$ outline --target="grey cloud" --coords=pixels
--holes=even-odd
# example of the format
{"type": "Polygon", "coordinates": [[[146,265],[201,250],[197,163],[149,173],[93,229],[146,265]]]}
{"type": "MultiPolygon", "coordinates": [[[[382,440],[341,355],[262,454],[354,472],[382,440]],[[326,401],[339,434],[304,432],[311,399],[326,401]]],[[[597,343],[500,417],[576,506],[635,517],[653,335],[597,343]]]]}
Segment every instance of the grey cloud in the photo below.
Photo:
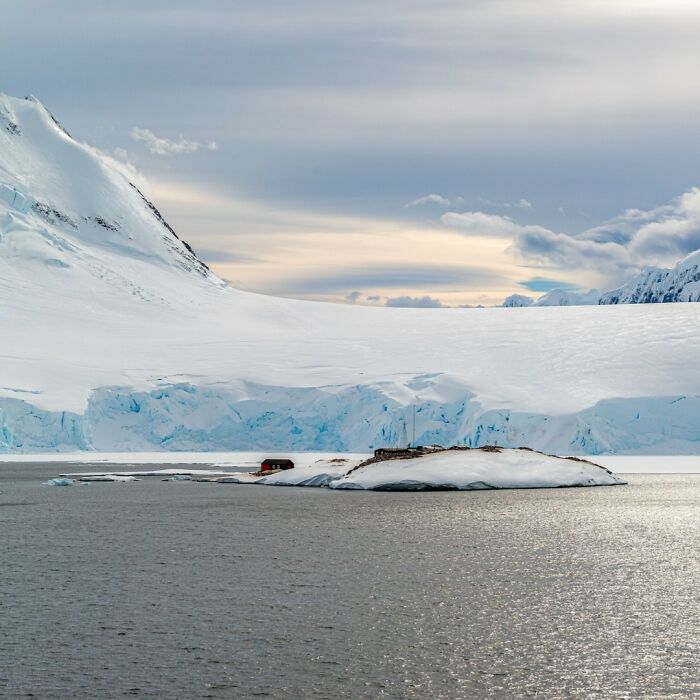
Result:
{"type": "Polygon", "coordinates": [[[580,239],[566,234],[558,233],[542,228],[529,227],[517,234],[510,250],[518,256],[532,262],[552,265],[559,268],[593,268],[610,273],[631,267],[628,251],[618,244],[609,242],[603,243],[580,239]]]}
{"type": "Polygon", "coordinates": [[[385,305],[389,307],[418,308],[445,308],[439,299],[427,295],[422,297],[402,296],[387,299],[385,305]]]}
{"type": "Polygon", "coordinates": [[[646,265],[671,265],[680,258],[700,248],[700,189],[693,188],[667,204],[648,211],[632,209],[600,225],[588,229],[577,235],[569,235],[535,227],[525,227],[516,234],[511,250],[526,260],[553,265],[562,269],[582,267],[599,270],[610,274],[612,280],[646,265]]]}

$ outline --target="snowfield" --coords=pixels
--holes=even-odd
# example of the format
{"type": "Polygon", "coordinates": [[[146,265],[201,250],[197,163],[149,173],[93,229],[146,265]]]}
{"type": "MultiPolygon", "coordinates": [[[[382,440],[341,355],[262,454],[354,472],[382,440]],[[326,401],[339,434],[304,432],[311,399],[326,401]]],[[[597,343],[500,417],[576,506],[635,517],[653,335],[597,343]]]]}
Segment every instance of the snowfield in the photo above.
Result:
{"type": "Polygon", "coordinates": [[[241,292],[228,287],[203,266],[148,202],[103,155],[69,137],[38,101],[0,97],[0,451],[15,453],[63,451],[218,451],[267,449],[363,452],[408,441],[415,403],[417,443],[522,446],[563,454],[600,453],[694,454],[700,446],[700,304],[468,309],[390,309],[294,301],[241,292]]]}

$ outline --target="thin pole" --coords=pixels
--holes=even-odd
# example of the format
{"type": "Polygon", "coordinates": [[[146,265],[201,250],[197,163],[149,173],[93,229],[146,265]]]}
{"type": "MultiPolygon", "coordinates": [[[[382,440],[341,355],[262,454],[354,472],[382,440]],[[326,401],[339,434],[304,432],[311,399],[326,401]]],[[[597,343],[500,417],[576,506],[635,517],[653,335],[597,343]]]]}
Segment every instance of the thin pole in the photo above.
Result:
{"type": "Polygon", "coordinates": [[[412,440],[412,446],[415,447],[416,437],[416,406],[414,401],[413,408],[413,419],[412,440]]]}

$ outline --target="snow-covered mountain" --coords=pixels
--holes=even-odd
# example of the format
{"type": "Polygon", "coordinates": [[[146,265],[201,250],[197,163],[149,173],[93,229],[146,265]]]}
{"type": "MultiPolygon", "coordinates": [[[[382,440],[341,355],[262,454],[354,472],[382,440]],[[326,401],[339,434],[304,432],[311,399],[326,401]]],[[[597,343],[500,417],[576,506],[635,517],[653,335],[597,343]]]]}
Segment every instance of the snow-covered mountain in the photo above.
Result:
{"type": "Polygon", "coordinates": [[[555,289],[536,299],[524,295],[516,294],[507,297],[501,306],[506,307],[555,306],[573,306],[597,304],[605,305],[620,304],[641,304],[687,302],[700,302],[700,249],[689,255],[670,269],[647,267],[620,288],[602,294],[597,290],[581,293],[555,289]]]}
{"type": "Polygon", "coordinates": [[[233,290],[211,274],[176,236],[157,211],[101,153],[72,139],[37,101],[1,97],[0,102],[0,451],[281,449],[361,451],[405,441],[416,408],[416,438],[419,443],[524,445],[551,452],[697,452],[700,442],[700,304],[620,305],[519,309],[414,309],[361,307],[279,299],[233,290]]]}
{"type": "Polygon", "coordinates": [[[562,289],[554,289],[537,299],[533,306],[581,306],[598,304],[600,296],[600,291],[593,289],[587,292],[575,292],[562,289]]]}
{"type": "Polygon", "coordinates": [[[646,268],[636,276],[620,288],[602,295],[599,304],[630,304],[653,303],[688,302],[700,302],[700,249],[683,259],[671,269],[663,269],[652,267],[646,268]]]}
{"type": "Polygon", "coordinates": [[[130,182],[92,149],[73,140],[47,110],[33,96],[20,101],[0,95],[0,204],[3,214],[0,264],[4,264],[3,281],[10,274],[34,268],[70,269],[72,274],[85,273],[100,278],[111,278],[116,285],[127,283],[136,294],[143,270],[139,263],[185,274],[193,273],[212,282],[217,282],[184,242],[180,241],[152,203],[130,182]]]}
{"type": "Polygon", "coordinates": [[[532,306],[535,300],[532,298],[525,295],[519,294],[512,294],[506,298],[501,306],[504,308],[522,308],[532,306]]]}
{"type": "Polygon", "coordinates": [[[502,306],[507,308],[511,307],[574,306],[594,305],[599,303],[600,291],[593,289],[587,292],[575,292],[557,288],[546,293],[536,299],[520,294],[514,294],[506,298],[502,306]]]}

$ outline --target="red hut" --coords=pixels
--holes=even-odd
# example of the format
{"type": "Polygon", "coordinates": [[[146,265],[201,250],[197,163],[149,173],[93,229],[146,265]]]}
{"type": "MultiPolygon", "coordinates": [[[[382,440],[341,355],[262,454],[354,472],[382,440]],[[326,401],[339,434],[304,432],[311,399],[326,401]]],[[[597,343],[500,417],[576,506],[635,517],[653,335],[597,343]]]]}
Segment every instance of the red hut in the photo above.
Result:
{"type": "Polygon", "coordinates": [[[286,470],[294,468],[294,464],[292,460],[288,459],[268,458],[261,462],[261,467],[260,471],[264,472],[276,470],[286,470]]]}

